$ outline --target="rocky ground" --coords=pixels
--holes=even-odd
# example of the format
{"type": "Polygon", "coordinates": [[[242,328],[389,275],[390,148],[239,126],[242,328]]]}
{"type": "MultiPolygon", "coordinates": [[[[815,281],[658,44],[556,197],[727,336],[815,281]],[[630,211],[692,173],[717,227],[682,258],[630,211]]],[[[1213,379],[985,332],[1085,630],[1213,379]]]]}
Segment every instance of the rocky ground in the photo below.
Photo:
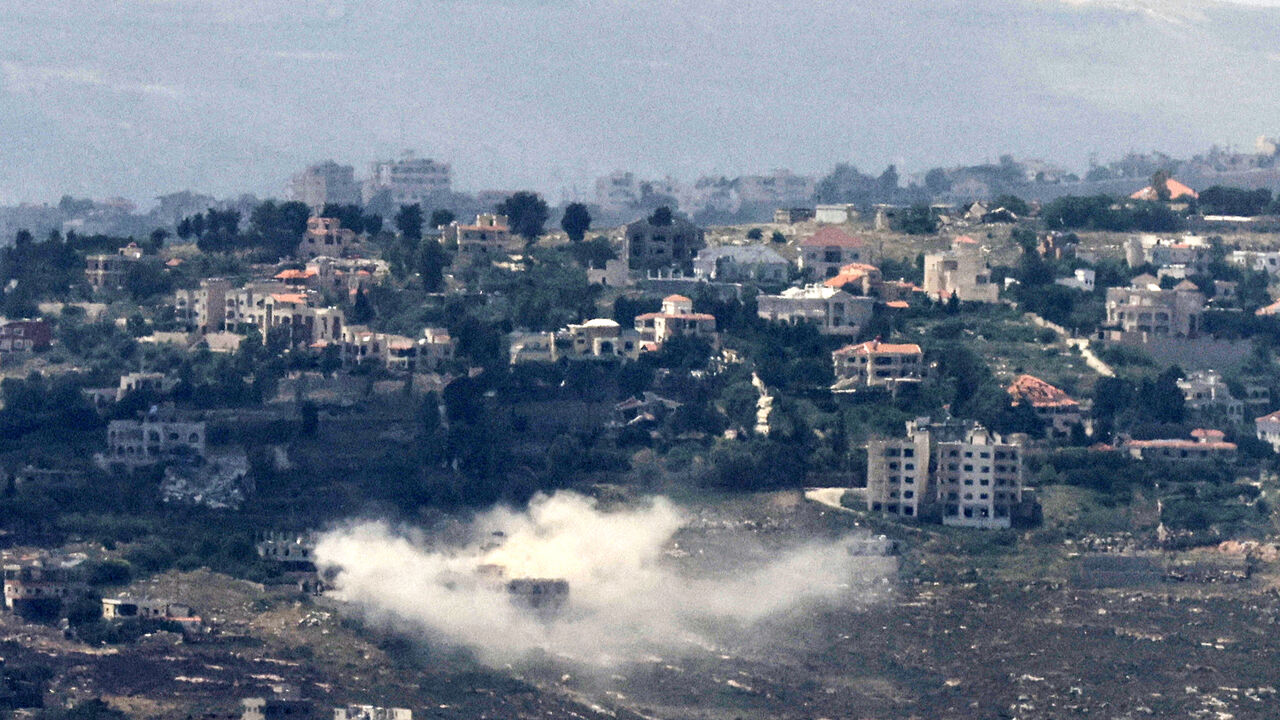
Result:
{"type": "MultiPolygon", "coordinates": [[[[719,640],[672,643],[671,648],[613,667],[585,667],[555,658],[537,658],[514,667],[484,668],[464,650],[423,644],[368,629],[328,599],[312,599],[203,572],[162,575],[135,590],[190,598],[216,630],[198,643],[165,632],[117,648],[90,648],[65,639],[57,629],[0,617],[1,653],[9,665],[41,664],[51,669],[50,705],[72,698],[103,697],[137,717],[182,718],[234,711],[240,698],[267,693],[272,683],[291,682],[322,706],[356,702],[413,707],[416,717],[827,718],[1024,718],[1103,717],[1273,718],[1280,715],[1275,659],[1280,651],[1280,593],[1266,566],[1247,581],[1231,583],[1164,582],[1122,589],[1082,589],[1059,578],[979,578],[977,582],[933,583],[910,579],[854,583],[835,601],[809,604],[741,632],[708,633],[719,640]]],[[[691,526],[678,537],[680,563],[728,551],[736,537],[752,537],[752,547],[784,546],[804,537],[838,536],[858,530],[859,516],[784,496],[772,496],[750,503],[732,502],[699,509],[691,526]]]]}

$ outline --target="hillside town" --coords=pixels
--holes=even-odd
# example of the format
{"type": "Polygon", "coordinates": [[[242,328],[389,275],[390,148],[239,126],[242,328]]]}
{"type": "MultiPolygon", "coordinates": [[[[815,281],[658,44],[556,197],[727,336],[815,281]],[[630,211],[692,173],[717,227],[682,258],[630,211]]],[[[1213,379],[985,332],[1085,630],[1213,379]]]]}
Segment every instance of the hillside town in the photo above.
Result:
{"type": "MultiPolygon", "coordinates": [[[[715,187],[768,210],[762,222],[711,224],[685,189],[640,183],[628,172],[600,180],[595,201],[551,205],[530,191],[463,198],[450,187],[450,164],[412,156],[372,163],[366,178],[330,160],[293,175],[285,200],[224,201],[189,193],[161,198],[144,232],[115,235],[69,220],[38,235],[20,228],[1,251],[0,340],[4,601],[1,705],[9,709],[69,706],[140,717],[363,718],[646,714],[544,669],[493,670],[439,648],[418,652],[395,629],[368,623],[332,591],[339,571],[316,564],[317,537],[352,517],[374,515],[448,530],[450,519],[567,490],[625,506],[654,495],[678,496],[708,520],[664,546],[671,559],[714,555],[726,527],[754,542],[803,542],[828,532],[863,533],[849,554],[892,557],[893,596],[873,613],[959,599],[979,587],[1088,617],[1127,592],[1165,597],[1167,617],[1231,601],[1274,623],[1280,558],[1275,503],[1280,486],[1280,264],[1279,201],[1268,192],[1217,185],[1195,189],[1159,170],[1117,195],[956,199],[945,191],[915,203],[818,202],[829,183],[782,172],[715,187]],[[127,672],[129,663],[151,668],[147,683],[127,672]]],[[[512,576],[484,565],[481,579],[550,624],[575,596],[564,578],[512,576]]],[[[850,688],[800,692],[814,714],[869,707],[867,692],[850,688]]],[[[622,687],[671,714],[684,705],[635,667],[622,687]]],[[[742,706],[769,713],[783,695],[743,691],[742,706]]],[[[1142,701],[1171,713],[1189,706],[1179,698],[1142,701]]],[[[1023,687],[1012,703],[1057,702],[1023,687]]],[[[1067,659],[1089,657],[1059,628],[1067,659]]],[[[1236,692],[1275,695],[1262,678],[1236,692]]],[[[1216,659],[1214,673],[1257,673],[1216,659]]],[[[995,681],[972,667],[956,683],[995,681]]],[[[728,654],[723,667],[741,667],[747,655],[728,654]]],[[[942,711],[948,699],[916,699],[942,711]]]]}

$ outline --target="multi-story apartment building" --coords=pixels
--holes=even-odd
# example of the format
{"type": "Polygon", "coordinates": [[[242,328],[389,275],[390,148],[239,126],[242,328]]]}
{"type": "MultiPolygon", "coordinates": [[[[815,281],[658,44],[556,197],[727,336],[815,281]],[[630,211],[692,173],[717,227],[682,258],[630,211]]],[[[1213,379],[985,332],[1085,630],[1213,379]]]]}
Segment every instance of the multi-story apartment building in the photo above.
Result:
{"type": "Polygon", "coordinates": [[[870,259],[869,249],[862,239],[850,235],[837,227],[828,226],[821,228],[812,235],[800,241],[800,268],[813,280],[824,280],[838,275],[843,266],[853,263],[864,263],[870,259]]]}
{"type": "Polygon", "coordinates": [[[223,278],[207,278],[201,280],[199,290],[176,290],[174,304],[176,318],[186,323],[187,327],[202,334],[222,331],[226,329],[228,319],[234,320],[234,306],[234,302],[229,306],[227,300],[232,290],[230,282],[223,278]]]}
{"type": "Polygon", "coordinates": [[[639,314],[635,318],[635,330],[641,337],[644,344],[641,349],[653,350],[658,348],[669,339],[680,336],[691,336],[705,339],[714,345],[717,343],[715,315],[693,312],[692,301],[689,297],[673,294],[663,299],[660,312],[639,314]]]}
{"type": "Polygon", "coordinates": [[[204,288],[195,295],[196,316],[209,319],[202,327],[212,331],[220,321],[223,330],[240,331],[252,327],[257,329],[265,341],[270,333],[285,333],[291,346],[339,342],[346,317],[340,308],[323,306],[323,296],[315,290],[301,290],[278,281],[260,281],[248,283],[237,290],[225,289],[220,285],[217,293],[204,288]],[[214,308],[213,302],[220,292],[222,296],[221,318],[214,308]]]}
{"type": "Polygon", "coordinates": [[[433,201],[452,192],[450,164],[427,158],[417,158],[412,151],[404,153],[399,160],[376,161],[369,165],[370,176],[364,184],[364,199],[366,204],[384,192],[393,207],[416,204],[426,207],[433,201]]]}
{"type": "Polygon", "coordinates": [[[856,297],[842,290],[820,284],[788,289],[777,295],[761,295],[757,297],[758,316],[764,319],[792,324],[811,323],[817,325],[821,334],[856,337],[872,315],[875,300],[868,297],[856,297]]]}
{"type": "Polygon", "coordinates": [[[321,256],[340,257],[360,248],[359,236],[353,230],[342,228],[340,219],[335,218],[313,217],[307,220],[307,228],[298,246],[297,257],[310,259],[321,256]]]}
{"type": "Polygon", "coordinates": [[[456,262],[461,264],[486,263],[506,260],[510,254],[519,250],[519,240],[512,235],[507,217],[503,215],[489,214],[481,214],[476,217],[475,223],[468,225],[455,222],[444,229],[443,238],[456,244],[457,248],[456,262]]]}
{"type": "Polygon", "coordinates": [[[123,287],[125,275],[128,269],[132,264],[141,260],[143,253],[136,243],[131,242],[126,246],[121,248],[114,254],[94,254],[86,257],[86,277],[89,284],[95,292],[107,289],[118,289],[123,287]]]}
{"type": "Polygon", "coordinates": [[[669,221],[656,213],[652,216],[634,221],[624,227],[624,256],[633,270],[653,270],[673,268],[691,272],[694,258],[705,245],[705,237],[702,229],[680,216],[669,215],[669,221]]]}
{"type": "Polygon", "coordinates": [[[1022,448],[1018,445],[1004,442],[999,436],[976,424],[960,440],[937,443],[935,454],[937,501],[942,507],[942,520],[944,525],[981,528],[1008,528],[1023,497],[1022,448]]]}
{"type": "Polygon", "coordinates": [[[955,421],[933,423],[926,417],[907,422],[907,437],[873,440],[868,443],[867,510],[909,517],[940,517],[943,524],[964,527],[987,528],[1008,528],[1021,509],[1023,499],[1022,447],[1008,443],[976,423],[955,421]]]}
{"type": "Polygon", "coordinates": [[[844,347],[832,353],[836,381],[832,389],[837,392],[854,392],[862,388],[877,387],[895,388],[898,384],[922,381],[924,374],[923,354],[919,345],[912,343],[895,344],[882,342],[878,339],[844,347]]]}
{"type": "Polygon", "coordinates": [[[328,203],[348,205],[361,203],[360,189],[354,178],[354,168],[329,160],[309,167],[291,178],[286,189],[286,195],[289,200],[301,202],[316,210],[322,209],[328,203]]]}
{"type": "Polygon", "coordinates": [[[953,296],[964,302],[996,302],[998,298],[998,287],[991,283],[991,276],[986,257],[986,251],[974,240],[966,235],[954,239],[951,249],[943,252],[926,254],[925,259],[923,290],[932,298],[946,300],[953,296]]]}
{"type": "Polygon", "coordinates": [[[908,422],[908,432],[905,438],[869,440],[867,448],[867,510],[874,512],[881,512],[906,517],[920,517],[933,501],[933,487],[930,474],[931,438],[926,419],[908,422]]]}
{"type": "Polygon", "coordinates": [[[1072,426],[1082,423],[1083,415],[1080,404],[1061,389],[1029,374],[1024,374],[1017,377],[1007,390],[1014,405],[1027,404],[1031,406],[1044,429],[1046,436],[1052,438],[1066,437],[1070,434],[1072,426]]]}
{"type": "Polygon", "coordinates": [[[1143,336],[1192,338],[1201,332],[1201,319],[1205,304],[1205,297],[1194,283],[1184,281],[1171,289],[1162,289],[1155,278],[1148,274],[1136,276],[1128,288],[1108,288],[1106,296],[1106,333],[1109,339],[1117,340],[1143,336]]]}

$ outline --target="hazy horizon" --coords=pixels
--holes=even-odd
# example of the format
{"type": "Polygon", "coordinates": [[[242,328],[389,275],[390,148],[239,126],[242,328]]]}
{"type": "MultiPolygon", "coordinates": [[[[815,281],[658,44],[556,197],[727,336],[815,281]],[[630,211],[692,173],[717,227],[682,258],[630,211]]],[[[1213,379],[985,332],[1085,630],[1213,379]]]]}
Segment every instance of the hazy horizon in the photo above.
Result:
{"type": "Polygon", "coordinates": [[[803,174],[823,174],[840,161],[877,173],[892,162],[906,175],[933,167],[993,160],[1003,153],[1039,158],[1082,172],[1091,153],[1106,161],[1132,150],[1190,155],[1217,143],[1249,149],[1258,135],[1280,134],[1280,100],[1265,89],[1280,86],[1280,10],[1266,3],[1146,2],[1139,0],[998,0],[975,7],[955,0],[787,7],[752,0],[623,6],[595,1],[503,0],[415,3],[283,0],[50,0],[34,7],[19,0],[0,0],[0,167],[0,203],[51,202],[63,194],[101,198],[120,194],[146,207],[154,195],[188,189],[224,196],[244,192],[278,196],[289,174],[329,157],[364,172],[369,161],[409,150],[452,163],[458,190],[536,188],[555,202],[568,193],[591,198],[593,178],[621,168],[649,177],[752,174],[784,167],[803,174]]]}

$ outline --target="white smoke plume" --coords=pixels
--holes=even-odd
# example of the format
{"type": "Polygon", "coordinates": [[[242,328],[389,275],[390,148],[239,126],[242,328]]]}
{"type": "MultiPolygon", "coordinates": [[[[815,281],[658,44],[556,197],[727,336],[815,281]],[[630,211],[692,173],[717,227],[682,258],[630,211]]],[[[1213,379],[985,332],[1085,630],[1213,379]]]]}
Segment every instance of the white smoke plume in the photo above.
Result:
{"type": "Polygon", "coordinates": [[[710,645],[704,634],[708,627],[743,627],[811,600],[834,597],[868,577],[842,543],[825,542],[779,552],[746,568],[691,572],[671,557],[672,538],[690,518],[666,498],[654,498],[643,507],[607,512],[582,495],[564,492],[535,498],[525,510],[496,509],[475,519],[469,543],[444,546],[429,543],[416,532],[397,530],[380,521],[355,524],[322,535],[316,549],[317,565],[333,574],[334,595],[363,609],[371,618],[475,649],[486,663],[512,662],[534,650],[597,664],[612,664],[681,644],[710,645]],[[503,580],[518,578],[564,579],[569,583],[569,601],[556,613],[537,612],[511,598],[503,580]],[[502,567],[502,579],[497,578],[494,566],[502,567]]]}

